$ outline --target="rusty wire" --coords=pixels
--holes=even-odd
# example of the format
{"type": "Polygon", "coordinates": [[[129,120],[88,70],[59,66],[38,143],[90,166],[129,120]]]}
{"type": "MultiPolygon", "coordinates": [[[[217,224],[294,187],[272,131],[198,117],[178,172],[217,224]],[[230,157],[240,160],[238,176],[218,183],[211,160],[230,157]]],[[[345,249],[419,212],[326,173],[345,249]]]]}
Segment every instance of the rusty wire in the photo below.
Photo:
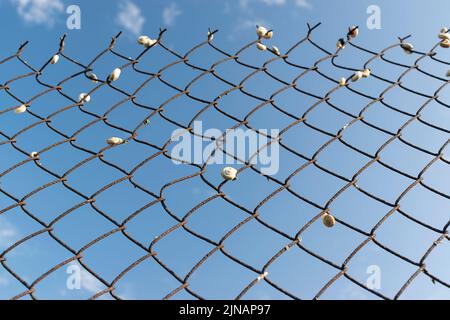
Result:
{"type": "MultiPolygon", "coordinates": [[[[119,34],[114,37],[107,48],[100,52],[87,66],[64,54],[65,35],[61,39],[57,53],[81,69],[54,85],[43,82],[40,78],[50,63],[50,59],[40,68],[33,67],[23,57],[25,42],[15,54],[0,61],[0,66],[16,58],[31,71],[26,74],[17,76],[0,86],[9,95],[21,105],[31,106],[34,101],[43,95],[56,91],[69,101],[68,105],[44,118],[33,112],[32,108],[26,109],[37,121],[11,136],[0,131],[5,140],[0,145],[9,144],[19,152],[28,156],[27,152],[16,145],[16,137],[43,123],[63,139],[39,151],[39,156],[57,146],[67,143],[90,156],[60,176],[31,156],[0,173],[0,179],[28,162],[34,162],[37,167],[54,177],[53,181],[41,186],[23,197],[18,198],[0,186],[0,192],[16,203],[5,208],[0,208],[0,215],[18,207],[28,216],[41,225],[41,229],[27,236],[13,244],[0,254],[0,261],[4,269],[28,289],[11,299],[19,299],[27,295],[33,299],[39,299],[34,287],[58,269],[72,262],[76,261],[107,288],[90,297],[94,300],[106,294],[116,299],[121,299],[115,292],[116,285],[125,274],[147,259],[153,259],[179,282],[179,287],[166,295],[163,299],[169,299],[183,289],[198,300],[204,298],[189,287],[189,280],[202,264],[218,251],[228,258],[254,273],[256,279],[244,286],[236,299],[241,299],[258,281],[263,281],[289,298],[300,299],[296,295],[272,281],[267,271],[270,265],[292,247],[296,246],[303,251],[335,269],[337,273],[315,294],[314,299],[319,299],[339,278],[344,277],[360,287],[383,299],[393,299],[376,290],[371,289],[348,274],[348,263],[365,246],[371,243],[417,268],[393,298],[398,299],[419,274],[424,274],[434,281],[450,289],[450,284],[427,270],[425,262],[430,253],[442,242],[450,240],[447,230],[450,224],[450,219],[442,229],[438,229],[410,215],[400,207],[400,201],[415,185],[420,185],[439,196],[449,200],[450,196],[426,184],[422,178],[425,173],[437,160],[450,165],[450,160],[444,158],[443,151],[450,140],[445,141],[437,154],[402,139],[402,131],[414,121],[418,121],[440,132],[449,133],[448,129],[436,126],[420,118],[421,112],[430,102],[434,101],[446,107],[450,106],[439,100],[438,94],[449,82],[420,69],[419,62],[424,59],[432,59],[446,65],[450,64],[434,57],[437,44],[428,52],[413,51],[419,57],[413,65],[404,65],[384,57],[386,52],[401,45],[406,37],[377,53],[354,44],[348,35],[345,44],[373,56],[364,64],[364,69],[377,59],[405,69],[394,82],[374,72],[370,76],[387,83],[386,89],[377,96],[371,96],[355,89],[349,84],[341,87],[338,82],[320,71],[319,64],[327,60],[335,67],[352,73],[359,70],[339,65],[335,61],[342,49],[330,52],[312,40],[312,33],[320,24],[309,26],[306,35],[283,54],[274,56],[259,67],[242,62],[239,58],[240,54],[255,45],[259,40],[253,41],[233,54],[228,53],[215,45],[210,36],[183,55],[176,52],[164,44],[163,37],[166,30],[160,30],[157,43],[143,50],[134,60],[114,50],[119,34]],[[262,134],[250,125],[248,120],[254,112],[266,106],[273,108],[291,118],[293,123],[281,130],[278,137],[269,136],[270,140],[263,148],[269,147],[271,143],[279,143],[280,147],[305,161],[303,165],[296,169],[283,181],[262,173],[250,160],[261,151],[261,147],[250,159],[239,159],[233,154],[222,148],[221,142],[216,144],[216,149],[245,164],[238,172],[250,169],[280,186],[251,210],[230,199],[222,189],[226,181],[215,187],[204,175],[212,155],[202,164],[184,163],[199,169],[196,173],[171,181],[167,181],[158,195],[133,181],[134,174],[146,163],[159,156],[184,162],[180,159],[173,159],[167,148],[172,143],[170,139],[161,147],[139,139],[138,132],[154,116],[158,114],[164,119],[194,135],[200,135],[193,131],[192,124],[206,110],[212,109],[235,122],[233,129],[244,127],[262,134]],[[331,204],[348,188],[353,188],[392,209],[368,233],[336,217],[337,222],[367,238],[351,252],[341,265],[335,263],[307,248],[301,241],[301,235],[325,213],[329,213],[331,204]],[[130,68],[148,78],[133,92],[127,92],[108,81],[99,79],[91,94],[105,86],[126,96],[123,100],[114,105],[101,115],[85,110],[83,103],[63,92],[64,84],[75,77],[89,77],[95,63],[107,53],[125,60],[120,69],[130,68]],[[159,150],[128,171],[103,159],[103,152],[116,146],[110,146],[95,152],[77,144],[77,135],[99,121],[128,135],[127,141],[132,141],[159,150]],[[71,253],[72,257],[59,263],[30,283],[25,280],[8,265],[7,254],[23,243],[45,232],[56,242],[71,253]],[[252,219],[287,239],[287,244],[258,270],[228,252],[223,242],[252,219]],[[436,239],[419,261],[414,261],[379,242],[376,237],[376,231],[395,211],[436,234],[436,239]],[[109,282],[83,261],[83,251],[115,233],[120,233],[143,251],[143,255],[109,282]],[[158,256],[153,246],[170,233],[180,228],[197,238],[214,246],[184,277],[172,270],[158,256]],[[72,248],[53,232],[54,226],[72,212],[87,204],[115,225],[114,229],[97,238],[78,250],[72,248]],[[316,216],[298,230],[294,238],[259,217],[259,209],[283,190],[320,210],[316,216]],[[247,218],[236,225],[217,242],[192,230],[186,225],[188,220],[200,208],[217,197],[248,214],[247,218]],[[383,100],[384,94],[397,87],[428,99],[415,114],[407,114],[410,118],[395,132],[389,132],[366,120],[363,115],[372,105],[378,102],[399,113],[406,114],[383,100]],[[96,196],[124,180],[148,195],[150,201],[120,223],[96,206],[96,196]],[[62,213],[49,223],[42,221],[26,207],[27,199],[54,184],[60,184],[85,200],[62,213]],[[291,179],[309,166],[314,166],[325,173],[343,181],[345,185],[324,204],[319,204],[297,193],[289,187],[291,179]],[[358,176],[376,163],[405,177],[412,182],[393,202],[382,199],[357,185],[358,176]],[[166,205],[164,191],[175,184],[199,176],[203,182],[217,192],[195,206],[180,218],[166,205]],[[147,208],[160,205],[177,224],[154,239],[148,247],[144,245],[127,233],[127,224],[147,208]],[[317,157],[334,141],[339,141],[356,152],[371,159],[355,173],[350,180],[318,164],[317,157]],[[70,174],[95,158],[124,175],[89,196],[70,185],[70,174]],[[399,141],[434,157],[416,177],[386,164],[380,157],[381,151],[394,141],[399,141]],[[304,155],[283,143],[283,134],[300,123],[330,138],[310,157],[304,155]],[[370,154],[346,142],[342,137],[344,131],[359,122],[391,136],[374,154],[370,154]],[[308,122],[308,114],[321,103],[326,103],[332,108],[352,118],[350,122],[336,133],[327,132],[308,122]],[[137,107],[152,111],[135,129],[124,128],[108,122],[108,114],[128,101],[137,107]],[[175,99],[184,96],[205,106],[190,120],[188,127],[163,115],[164,107],[175,99]],[[157,108],[135,102],[136,95],[152,80],[157,80],[179,92],[157,108]],[[290,114],[276,103],[276,96],[287,89],[294,89],[317,100],[301,117],[290,114]],[[220,108],[220,98],[237,90],[260,103],[242,119],[238,119],[220,108]],[[74,108],[91,117],[92,121],[69,136],[52,125],[53,116],[74,108]],[[401,79],[413,69],[443,82],[431,97],[403,86],[401,79]],[[220,94],[212,101],[207,101],[191,94],[190,87],[206,75],[212,75],[230,88],[220,94]],[[329,101],[332,94],[338,90],[346,90],[371,100],[358,114],[350,114],[329,101]],[[156,45],[177,59],[154,74],[138,68],[140,59],[156,45]],[[272,94],[268,100],[245,90],[245,82],[258,74],[263,74],[280,83],[283,87],[272,94]],[[328,79],[337,85],[321,97],[303,90],[297,85],[297,81],[309,73],[328,79]],[[163,78],[164,71],[179,63],[201,72],[181,89],[163,78]],[[309,67],[298,65],[289,59],[291,52],[304,43],[310,43],[325,55],[309,67]],[[33,77],[45,90],[25,102],[15,95],[10,87],[11,83],[27,77],[33,77]],[[207,69],[191,64],[188,58],[203,46],[208,46],[225,57],[207,69]],[[217,65],[232,61],[251,71],[240,83],[233,83],[223,78],[216,70],[217,65]],[[301,73],[289,83],[269,72],[269,64],[280,60],[301,73]]],[[[14,110],[17,105],[0,111],[0,115],[14,110]]],[[[225,132],[219,141],[227,140],[225,132]]]]}

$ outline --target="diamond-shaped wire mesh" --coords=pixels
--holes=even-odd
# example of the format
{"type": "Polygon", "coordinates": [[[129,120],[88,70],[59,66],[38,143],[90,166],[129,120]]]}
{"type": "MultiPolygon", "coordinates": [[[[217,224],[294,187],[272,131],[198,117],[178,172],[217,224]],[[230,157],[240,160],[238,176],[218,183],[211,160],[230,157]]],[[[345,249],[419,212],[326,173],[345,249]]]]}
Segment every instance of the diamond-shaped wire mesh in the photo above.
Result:
{"type": "MultiPolygon", "coordinates": [[[[357,45],[348,35],[345,48],[330,52],[312,39],[317,25],[308,27],[305,37],[282,54],[268,50],[272,57],[259,66],[242,61],[240,57],[260,40],[253,41],[233,54],[218,48],[211,36],[184,54],[177,53],[163,42],[165,30],[161,30],[156,44],[143,50],[136,58],[130,58],[114,49],[119,35],[87,65],[65,54],[65,36],[61,40],[57,53],[74,71],[61,81],[50,84],[43,79],[51,65],[51,58],[41,67],[35,68],[24,59],[26,42],[15,54],[0,61],[0,66],[19,61],[28,70],[1,85],[0,92],[8,94],[14,103],[3,102],[0,118],[13,114],[17,106],[26,105],[26,113],[5,120],[17,122],[15,134],[9,134],[0,126],[0,148],[10,147],[3,158],[7,165],[0,173],[0,192],[4,195],[0,216],[10,213],[26,215],[27,223],[35,226],[0,253],[0,262],[5,271],[25,288],[12,299],[26,298],[39,299],[43,293],[38,287],[51,279],[53,274],[73,263],[79,263],[89,277],[96,279],[103,287],[90,298],[110,297],[121,300],[116,291],[122,279],[149,261],[156,263],[177,285],[160,296],[165,299],[176,298],[181,291],[198,300],[206,297],[190,282],[204,271],[203,266],[218,257],[238,266],[246,275],[239,279],[234,299],[246,298],[253,287],[262,283],[283,298],[335,298],[325,294],[344,278],[375,298],[398,299],[421,275],[448,289],[450,282],[426,268],[427,258],[439,247],[448,242],[448,214],[443,213],[444,223],[437,225],[431,217],[437,210],[430,210],[423,218],[413,214],[401,201],[410,194],[418,200],[426,191],[442,201],[442,212],[450,197],[444,190],[427,182],[424,175],[435,167],[445,167],[450,163],[443,155],[449,140],[440,143],[436,152],[403,136],[409,127],[420,124],[424,129],[448,135],[450,128],[431,122],[422,116],[431,103],[450,108],[438,95],[447,86],[448,80],[425,70],[420,64],[427,59],[447,67],[450,63],[436,58],[438,43],[428,52],[413,51],[411,56],[418,58],[411,64],[398,62],[385,57],[392,50],[398,50],[407,37],[377,53],[357,45]],[[239,167],[239,181],[214,183],[209,178],[210,171],[209,158],[201,164],[185,163],[181,165],[192,169],[188,175],[167,171],[167,180],[143,184],[138,176],[143,169],[158,170],[156,162],[177,160],[170,151],[172,143],[170,132],[181,128],[194,135],[209,139],[193,129],[194,122],[209,112],[220,116],[228,128],[252,130],[261,134],[252,121],[256,118],[276,122],[278,116],[286,121],[277,137],[269,136],[269,142],[256,151],[255,156],[274,143],[279,144],[282,153],[293,158],[296,165],[280,163],[283,179],[265,174],[249,159],[241,159],[218,144],[216,152],[222,152],[245,165],[239,167]],[[365,282],[352,274],[352,263],[370,245],[402,263],[409,272],[396,291],[389,293],[367,287],[365,282]],[[65,89],[81,86],[75,79],[89,79],[105,55],[111,55],[124,63],[118,67],[127,73],[121,77],[140,76],[140,80],[133,80],[133,88],[127,89],[105,79],[99,79],[87,94],[101,101],[101,94],[113,95],[118,101],[101,112],[90,108],[65,89]],[[294,290],[271,276],[271,268],[294,250],[328,268],[328,277],[321,279],[314,292],[302,292],[314,286],[294,290]],[[379,239],[377,232],[395,217],[431,233],[432,239],[416,257],[404,253],[393,244],[379,239]],[[321,218],[325,214],[332,214],[342,232],[355,234],[357,242],[336,247],[337,257],[331,257],[307,243],[308,232],[321,218]],[[261,259],[255,263],[233,253],[226,242],[236,234],[244,234],[253,222],[262,233],[272,233],[277,240],[261,247],[261,259]],[[31,276],[24,276],[23,267],[14,266],[14,255],[25,244],[44,235],[50,244],[36,253],[41,260],[48,260],[52,266],[31,276]],[[223,233],[215,235],[208,231],[209,218],[202,216],[207,226],[201,231],[188,225],[205,208],[210,211],[226,205],[225,212],[234,210],[242,216],[222,217],[223,233]],[[197,187],[211,189],[207,198],[181,209],[171,192],[191,179],[197,187]],[[57,231],[69,219],[80,218],[82,208],[90,208],[95,216],[108,223],[87,225],[73,237],[57,231]],[[259,195],[258,203],[244,203],[228,186],[239,183],[245,191],[245,174],[262,177],[261,183],[250,187],[259,195]],[[282,226],[283,213],[276,210],[283,207],[277,199],[281,193],[289,195],[303,220],[301,225],[282,226]],[[372,68],[370,77],[384,85],[376,94],[361,91],[350,79],[354,71],[372,68]],[[123,137],[125,143],[96,149],[87,137],[100,131],[90,131],[99,124],[105,132],[114,132],[123,137]],[[404,79],[413,72],[439,83],[433,94],[425,94],[404,84],[404,79]],[[156,72],[147,72],[140,62],[156,48],[174,60],[156,72]],[[309,66],[300,65],[290,57],[303,45],[313,45],[323,56],[309,66]],[[336,59],[349,49],[371,56],[360,69],[340,65],[336,59]],[[141,92],[155,82],[176,92],[161,103],[148,96],[140,100],[141,92]],[[416,111],[406,111],[386,98],[393,91],[413,96],[414,101],[420,103],[416,111]],[[21,145],[21,138],[30,134],[38,137],[42,128],[51,132],[53,138],[43,137],[36,154],[30,156],[31,149],[21,145]],[[196,76],[176,84],[166,79],[165,74],[178,65],[197,72],[196,76]],[[164,252],[158,247],[167,238],[180,233],[191,238],[192,245],[180,242],[177,252],[164,252]],[[193,62],[196,52],[206,48],[221,56],[210,68],[201,67],[193,62]],[[222,99],[238,96],[244,104],[252,102],[239,117],[222,106],[222,99]],[[190,102],[200,107],[187,116],[178,118],[168,113],[172,105],[181,99],[186,107],[190,102]],[[286,92],[297,96],[299,101],[311,101],[304,110],[284,109],[281,97],[286,92]],[[324,106],[337,117],[348,119],[344,126],[333,128],[316,123],[317,118],[326,117],[324,106]],[[334,165],[345,160],[344,152],[361,158],[353,172],[340,172],[334,165]],[[394,174],[405,180],[391,197],[379,196],[375,189],[395,185],[387,177],[394,174]],[[221,92],[196,94],[195,85],[202,81],[216,81],[225,89],[221,92]],[[333,207],[340,207],[378,213],[363,221],[357,216],[339,216],[333,207]],[[111,257],[96,249],[99,245],[119,236],[122,247],[111,257]],[[220,72],[231,65],[237,65],[248,74],[241,81],[231,81],[220,72]],[[324,62],[349,75],[344,86],[320,68],[324,62]],[[308,184],[301,193],[297,187],[306,177],[318,184],[322,198],[308,197],[308,184]],[[296,75],[291,82],[273,73],[270,66],[279,62],[296,75]],[[323,80],[333,85],[325,92],[311,93],[303,83],[323,80]],[[32,201],[40,196],[50,205],[58,207],[49,220],[44,215],[45,208],[35,208],[32,201]],[[66,148],[58,162],[61,167],[45,166],[45,159],[55,148],[66,148]],[[22,190],[10,190],[2,183],[5,178],[13,179],[18,173],[25,182],[22,190]],[[44,115],[36,106],[45,95],[53,98],[55,109],[44,115]],[[129,230],[135,225],[156,229],[150,239],[142,239],[129,230]],[[34,95],[26,100],[14,90],[15,84],[26,79],[32,79],[25,88],[34,95]],[[264,98],[248,83],[259,76],[274,82],[273,87],[261,83],[264,98]],[[378,73],[375,62],[400,71],[395,80],[378,73]],[[160,210],[150,226],[139,221],[148,209],[160,210]],[[119,213],[107,204],[110,197],[123,197],[119,213]],[[405,161],[426,157],[419,170],[411,170],[405,161]],[[62,192],[65,206],[45,191],[56,187],[62,192]],[[126,163],[117,164],[108,154],[127,153],[126,163]],[[327,150],[338,147],[343,159],[327,158],[327,150]],[[381,113],[390,129],[371,120],[373,114],[381,113]],[[390,148],[395,148],[401,156],[394,157],[394,163],[384,159],[390,148]],[[368,173],[379,176],[378,187],[364,180],[368,173]],[[345,197],[352,192],[369,200],[361,203],[345,197]],[[362,107],[351,106],[354,97],[365,99],[362,107]],[[352,127],[359,141],[345,139],[352,127]],[[106,271],[99,267],[96,258],[112,267],[106,271]],[[83,242],[83,232],[95,234],[90,241],[83,242]],[[69,114],[70,123],[58,122],[63,114],[69,114]],[[125,108],[125,116],[114,118],[114,112],[125,108]],[[340,96],[347,105],[332,101],[333,96],[340,96]],[[57,250],[65,259],[54,262],[57,250]],[[89,181],[89,191],[78,182],[89,181]],[[297,127],[304,131],[288,137],[297,127]],[[279,216],[280,221],[271,219],[267,213],[279,216]],[[27,114],[29,123],[18,121],[27,114]],[[388,119],[404,117],[394,124],[388,119]],[[373,147],[375,137],[383,139],[373,147]],[[278,247],[275,251],[269,249],[271,243],[278,247]],[[85,255],[95,256],[86,262],[85,255]],[[175,265],[169,261],[183,259],[175,265]]],[[[220,278],[226,274],[225,263],[216,262],[211,272],[220,278]]],[[[300,278],[308,272],[299,265],[290,264],[300,278]]],[[[241,246],[250,246],[258,242],[258,235],[250,233],[251,243],[241,246]]],[[[210,291],[224,290],[212,283],[210,291]]],[[[219,291],[212,297],[223,297],[219,291]]]]}

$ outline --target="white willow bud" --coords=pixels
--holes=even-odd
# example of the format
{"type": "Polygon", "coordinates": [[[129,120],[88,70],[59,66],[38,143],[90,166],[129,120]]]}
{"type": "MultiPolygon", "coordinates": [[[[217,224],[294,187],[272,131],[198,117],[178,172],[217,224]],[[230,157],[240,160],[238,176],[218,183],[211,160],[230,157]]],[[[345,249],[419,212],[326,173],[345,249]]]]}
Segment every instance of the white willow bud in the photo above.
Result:
{"type": "Polygon", "coordinates": [[[441,33],[437,36],[441,39],[444,40],[450,40],[450,34],[448,33],[441,33]]]}
{"type": "Polygon", "coordinates": [[[362,76],[366,78],[370,76],[371,72],[372,71],[368,68],[364,69],[362,72],[362,76]]]}
{"type": "Polygon", "coordinates": [[[53,56],[50,62],[51,64],[55,64],[59,61],[59,57],[60,58],[58,54],[57,54],[53,55],[53,56]]]}
{"type": "Polygon", "coordinates": [[[276,46],[272,46],[272,51],[277,55],[281,55],[280,51],[279,50],[276,46]]]}
{"type": "Polygon", "coordinates": [[[363,77],[363,73],[360,71],[356,71],[352,77],[351,79],[354,83],[355,82],[359,80],[363,77]]]}
{"type": "Polygon", "coordinates": [[[259,42],[257,44],[257,48],[262,51],[263,51],[267,50],[267,46],[259,42]]]}
{"type": "Polygon", "coordinates": [[[237,171],[235,168],[229,167],[225,167],[221,172],[221,176],[226,180],[232,181],[230,180],[235,180],[237,175],[237,171]]]}
{"type": "Polygon", "coordinates": [[[98,82],[98,78],[95,74],[90,72],[90,73],[87,74],[87,76],[93,83],[97,83],[98,82]]]}
{"type": "Polygon", "coordinates": [[[147,48],[148,48],[152,46],[157,43],[157,40],[153,39],[150,39],[149,37],[148,41],[143,45],[147,48]]]}
{"type": "Polygon", "coordinates": [[[38,156],[38,152],[33,151],[33,152],[30,153],[30,157],[33,158],[37,158],[38,156]]]}
{"type": "Polygon", "coordinates": [[[114,69],[112,73],[109,75],[108,80],[112,82],[118,80],[120,76],[121,72],[121,69],[119,68],[115,68],[117,69],[114,69]]]}
{"type": "Polygon", "coordinates": [[[326,227],[330,228],[334,226],[335,224],[335,218],[331,215],[327,213],[322,216],[322,222],[326,227]]]}
{"type": "Polygon", "coordinates": [[[450,30],[446,27],[445,27],[441,29],[440,32],[441,33],[446,33],[450,30]]]}
{"type": "Polygon", "coordinates": [[[138,44],[143,45],[144,45],[151,39],[147,36],[144,35],[137,38],[139,39],[137,40],[138,44]]]}
{"type": "Polygon", "coordinates": [[[445,39],[440,42],[440,46],[444,48],[450,48],[450,40],[445,39]]]}
{"type": "Polygon", "coordinates": [[[257,26],[257,28],[256,32],[259,37],[264,37],[268,32],[268,31],[265,27],[261,26],[257,26]]]}
{"type": "Polygon", "coordinates": [[[339,80],[339,85],[341,86],[345,86],[346,84],[346,78],[345,77],[341,77],[339,80]]]}
{"type": "Polygon", "coordinates": [[[139,44],[145,46],[147,48],[157,43],[157,40],[152,39],[147,36],[140,36],[137,41],[138,43],[139,44]]]}
{"type": "Polygon", "coordinates": [[[338,40],[336,44],[337,49],[341,49],[345,48],[345,40],[342,38],[338,39],[338,40]]]}
{"type": "Polygon", "coordinates": [[[273,36],[273,31],[271,30],[269,31],[268,31],[262,36],[266,39],[271,39],[273,36]]]}
{"type": "Polygon", "coordinates": [[[358,27],[354,26],[350,26],[352,27],[349,27],[349,30],[348,35],[352,38],[356,38],[358,36],[359,32],[359,31],[358,27]]]}
{"type": "Polygon", "coordinates": [[[27,110],[27,106],[24,104],[22,104],[22,105],[16,108],[15,108],[14,112],[17,114],[19,114],[23,113],[27,110]]]}
{"type": "Polygon", "coordinates": [[[116,137],[112,137],[108,138],[106,142],[108,143],[106,144],[112,145],[110,146],[118,145],[122,144],[124,141],[123,139],[116,137]]]}
{"type": "Polygon", "coordinates": [[[89,102],[91,98],[90,95],[89,95],[85,93],[81,93],[79,96],[79,101],[82,102],[89,102]]]}
{"type": "Polygon", "coordinates": [[[411,54],[413,50],[413,45],[409,43],[403,43],[400,45],[403,50],[408,54],[411,54]]]}
{"type": "Polygon", "coordinates": [[[209,30],[207,34],[208,38],[208,41],[212,41],[214,38],[214,34],[210,31],[209,30]]]}

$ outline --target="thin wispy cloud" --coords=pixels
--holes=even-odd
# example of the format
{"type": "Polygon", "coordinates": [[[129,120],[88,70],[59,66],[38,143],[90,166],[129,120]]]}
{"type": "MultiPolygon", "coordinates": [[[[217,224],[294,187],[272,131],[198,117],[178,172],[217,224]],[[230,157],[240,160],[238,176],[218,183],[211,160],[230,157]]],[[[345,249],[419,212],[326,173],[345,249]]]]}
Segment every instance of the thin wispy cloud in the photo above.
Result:
{"type": "Polygon", "coordinates": [[[268,27],[269,25],[270,24],[266,21],[262,19],[255,18],[253,19],[245,19],[239,20],[239,22],[237,25],[237,31],[245,29],[256,28],[257,25],[260,25],[268,27]]]}
{"type": "Polygon", "coordinates": [[[312,6],[311,3],[307,0],[295,0],[295,4],[300,7],[309,8],[313,7],[312,6]]]}
{"type": "Polygon", "coordinates": [[[125,29],[128,32],[136,36],[141,34],[145,20],[142,14],[141,10],[136,4],[129,0],[126,0],[119,3],[119,10],[116,21],[117,21],[118,25],[125,29]]]}
{"type": "Polygon", "coordinates": [[[261,1],[267,5],[271,6],[272,5],[282,5],[286,4],[286,0],[263,0],[261,1]]]}
{"type": "Polygon", "coordinates": [[[169,6],[164,8],[163,11],[162,16],[164,24],[168,26],[172,26],[175,22],[178,16],[179,16],[183,13],[179,7],[176,3],[171,3],[169,6]]]}
{"type": "Polygon", "coordinates": [[[228,38],[230,40],[235,40],[237,35],[246,30],[251,28],[255,28],[257,24],[258,25],[262,25],[268,28],[272,27],[270,22],[260,18],[257,10],[254,9],[258,8],[261,9],[270,6],[277,7],[281,7],[285,6],[289,4],[293,5],[297,7],[306,8],[312,8],[310,1],[312,0],[239,0],[237,5],[241,14],[236,20],[233,28],[231,33],[229,33],[228,38]]]}
{"type": "Polygon", "coordinates": [[[289,3],[293,3],[296,6],[306,8],[310,8],[311,4],[309,0],[239,0],[239,6],[241,9],[248,10],[250,9],[250,4],[260,5],[262,4],[268,6],[283,6],[289,3]]]}
{"type": "Polygon", "coordinates": [[[51,26],[55,23],[57,15],[64,12],[64,5],[61,0],[11,0],[11,3],[16,6],[16,10],[18,14],[25,22],[38,25],[43,24],[51,26]]]}
{"type": "Polygon", "coordinates": [[[230,40],[234,40],[243,32],[247,30],[254,30],[258,24],[270,28],[270,24],[266,21],[264,19],[256,18],[241,18],[239,19],[238,19],[231,31],[228,35],[228,39],[230,40]]]}
{"type": "Polygon", "coordinates": [[[82,269],[81,276],[81,284],[82,288],[94,294],[98,293],[104,289],[104,287],[101,282],[92,275],[87,271],[84,269],[82,269]]]}
{"type": "Polygon", "coordinates": [[[2,276],[0,276],[0,286],[5,286],[9,284],[9,282],[7,278],[2,276]]]}
{"type": "Polygon", "coordinates": [[[269,6],[281,7],[289,4],[293,4],[298,7],[307,8],[311,7],[309,0],[239,0],[238,5],[241,15],[237,20],[234,25],[233,32],[229,34],[228,38],[231,40],[235,39],[237,34],[247,29],[253,28],[257,25],[262,25],[270,28],[270,22],[266,21],[258,16],[257,10],[254,9],[258,7],[263,8],[269,6]]]}
{"type": "Polygon", "coordinates": [[[346,285],[342,288],[341,289],[338,296],[338,299],[345,300],[367,300],[370,298],[369,297],[365,291],[363,291],[358,287],[352,286],[348,284],[349,285],[346,285]]]}
{"type": "Polygon", "coordinates": [[[243,9],[247,9],[249,4],[250,0],[239,0],[239,6],[243,9]]]}
{"type": "Polygon", "coordinates": [[[9,246],[13,244],[17,238],[19,233],[18,232],[14,225],[7,221],[3,219],[4,220],[0,220],[0,248],[4,249],[9,246]]]}
{"type": "Polygon", "coordinates": [[[223,12],[224,14],[228,14],[231,13],[232,9],[232,7],[230,3],[228,2],[224,2],[223,5],[223,12]]]}

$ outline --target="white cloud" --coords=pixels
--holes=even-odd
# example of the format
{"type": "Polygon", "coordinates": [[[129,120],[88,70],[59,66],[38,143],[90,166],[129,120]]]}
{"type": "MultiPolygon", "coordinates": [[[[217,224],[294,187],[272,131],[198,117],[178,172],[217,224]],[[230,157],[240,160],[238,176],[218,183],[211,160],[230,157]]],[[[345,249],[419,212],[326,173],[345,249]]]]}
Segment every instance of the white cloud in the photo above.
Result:
{"type": "Polygon", "coordinates": [[[18,236],[18,232],[14,225],[9,222],[5,220],[0,220],[0,247],[7,247],[13,244],[16,239],[18,236]]]}
{"type": "Polygon", "coordinates": [[[80,279],[80,284],[81,288],[89,292],[90,293],[95,294],[101,292],[105,287],[101,282],[85,269],[76,261],[74,261],[70,263],[69,262],[68,266],[77,266],[79,271],[80,279]]]}
{"type": "Polygon", "coordinates": [[[172,3],[167,7],[163,9],[163,15],[162,13],[164,23],[165,25],[170,26],[174,24],[177,17],[183,13],[176,3],[172,3]]]}
{"type": "Polygon", "coordinates": [[[244,31],[251,30],[255,30],[257,25],[266,26],[264,27],[270,28],[270,24],[266,21],[262,19],[256,18],[239,18],[234,25],[234,26],[231,31],[233,31],[228,33],[228,39],[233,41],[234,40],[244,31]]]}
{"type": "Polygon", "coordinates": [[[228,14],[232,12],[232,8],[230,3],[228,2],[224,2],[223,12],[224,14],[228,14]]]}
{"type": "Polygon", "coordinates": [[[242,9],[247,10],[249,9],[249,3],[252,2],[256,2],[264,4],[268,6],[281,6],[285,5],[291,1],[298,7],[309,8],[311,7],[311,3],[307,0],[239,0],[239,5],[242,9]]]}
{"type": "Polygon", "coordinates": [[[295,4],[300,7],[309,8],[311,7],[311,3],[307,0],[295,0],[295,4]]]}
{"type": "Polygon", "coordinates": [[[145,18],[143,16],[140,8],[130,0],[126,0],[119,3],[119,12],[117,16],[117,23],[127,31],[134,35],[138,35],[142,32],[143,26],[145,22],[145,18]]]}
{"type": "Polygon", "coordinates": [[[288,4],[292,4],[298,7],[306,8],[310,8],[311,6],[310,0],[239,0],[238,5],[242,15],[236,19],[232,32],[228,34],[228,40],[235,40],[237,35],[243,31],[256,27],[256,25],[261,25],[267,28],[271,28],[272,27],[270,23],[258,17],[258,13],[254,9],[256,6],[264,8],[266,6],[284,6],[288,4]]]}
{"type": "Polygon", "coordinates": [[[54,24],[57,14],[64,11],[64,5],[61,0],[11,0],[12,4],[17,7],[17,11],[19,15],[25,22],[35,24],[46,24],[50,26],[54,24]]]}
{"type": "Polygon", "coordinates": [[[9,281],[6,277],[0,276],[0,286],[7,286],[9,283],[9,281]]]}
{"type": "Polygon", "coordinates": [[[338,299],[345,300],[368,300],[369,298],[368,294],[360,288],[349,284],[348,284],[341,288],[339,294],[338,299]]]}
{"type": "Polygon", "coordinates": [[[268,22],[265,21],[265,20],[254,18],[256,19],[244,19],[240,20],[237,26],[237,31],[251,28],[256,28],[257,25],[260,26],[270,27],[268,22]]]}
{"type": "Polygon", "coordinates": [[[248,6],[250,0],[239,0],[239,6],[244,9],[246,9],[248,6]]]}
{"type": "Polygon", "coordinates": [[[90,273],[84,269],[82,269],[81,276],[81,284],[82,288],[94,294],[95,294],[101,291],[105,288],[103,284],[90,273]]]}
{"type": "Polygon", "coordinates": [[[267,5],[271,6],[272,5],[282,5],[286,4],[286,0],[262,0],[262,2],[263,2],[267,5]]]}

